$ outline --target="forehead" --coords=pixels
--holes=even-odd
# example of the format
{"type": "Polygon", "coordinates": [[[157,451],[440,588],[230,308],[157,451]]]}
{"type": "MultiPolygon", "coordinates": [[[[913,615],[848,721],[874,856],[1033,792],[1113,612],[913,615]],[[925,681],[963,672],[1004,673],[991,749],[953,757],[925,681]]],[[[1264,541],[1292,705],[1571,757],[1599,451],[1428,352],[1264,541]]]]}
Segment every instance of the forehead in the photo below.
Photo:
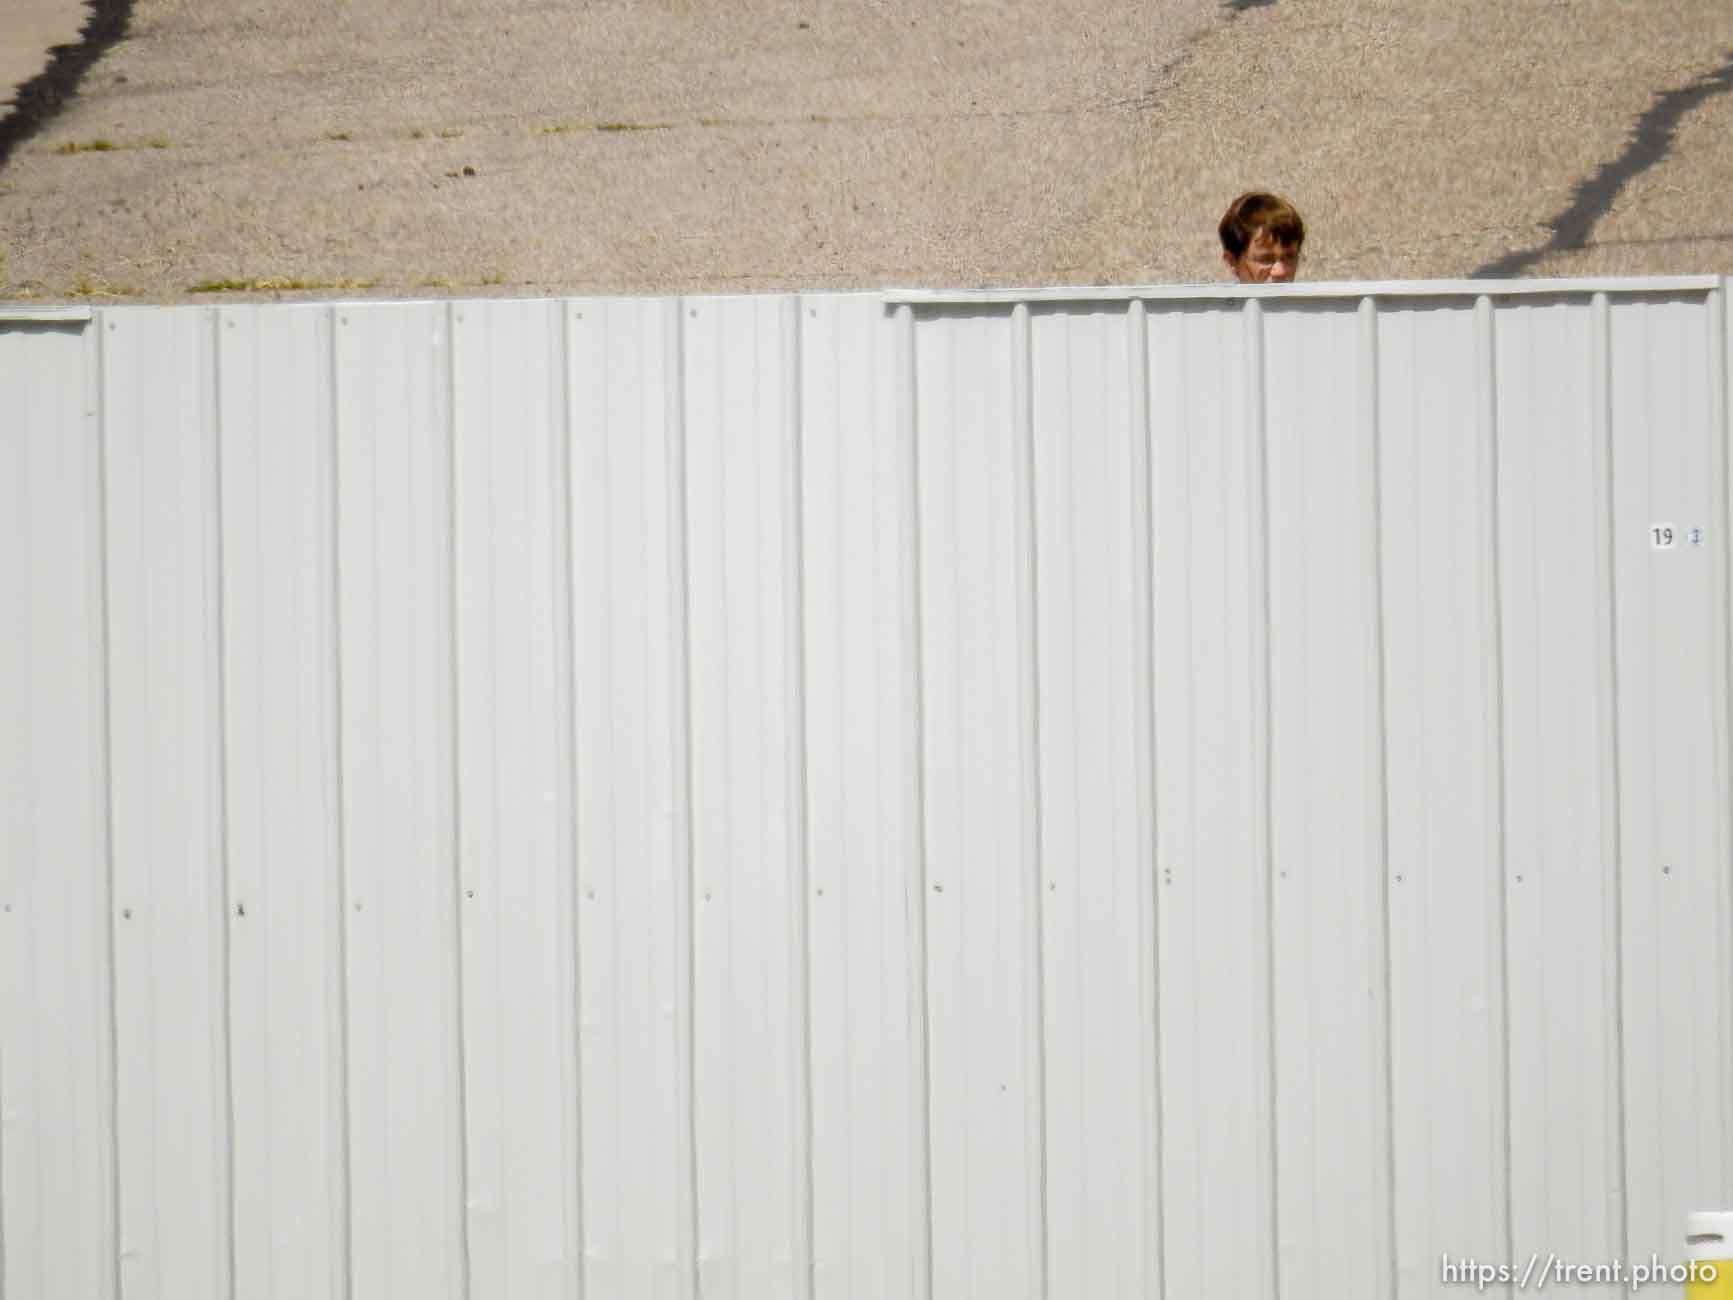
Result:
{"type": "Polygon", "coordinates": [[[1299,246],[1292,241],[1278,240],[1266,227],[1255,233],[1246,249],[1246,256],[1273,256],[1297,254],[1299,246]]]}

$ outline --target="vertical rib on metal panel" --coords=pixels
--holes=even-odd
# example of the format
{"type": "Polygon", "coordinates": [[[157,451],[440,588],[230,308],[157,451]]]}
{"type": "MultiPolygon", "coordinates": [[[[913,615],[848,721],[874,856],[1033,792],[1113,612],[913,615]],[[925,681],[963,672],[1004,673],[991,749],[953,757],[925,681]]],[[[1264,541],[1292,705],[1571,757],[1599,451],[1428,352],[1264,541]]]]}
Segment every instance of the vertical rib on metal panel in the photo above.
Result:
{"type": "Polygon", "coordinates": [[[328,719],[329,740],[323,753],[328,762],[321,779],[331,810],[331,845],[337,878],[330,916],[336,943],[335,995],[338,1039],[334,1081],[340,1169],[334,1245],[341,1266],[339,1300],[355,1300],[352,1090],[350,1086],[352,1057],[349,928],[351,890],[346,835],[343,665],[344,625],[342,616],[344,583],[341,505],[343,493],[339,439],[341,402],[338,357],[339,309],[331,306],[321,315],[325,337],[327,494],[325,543],[328,562],[323,600],[329,613],[329,634],[325,642],[323,666],[328,686],[321,702],[328,719]]]}
{"type": "Polygon", "coordinates": [[[1490,803],[1494,822],[1498,867],[1497,918],[1498,931],[1496,983],[1500,994],[1500,1031],[1497,1036],[1498,1076],[1503,1082],[1502,1131],[1505,1228],[1504,1258],[1515,1259],[1514,1197],[1510,1194],[1512,1168],[1510,1046],[1509,874],[1505,804],[1507,747],[1503,713],[1504,680],[1503,593],[1500,569],[1499,521],[1500,517],[1495,320],[1490,299],[1484,295],[1476,298],[1476,436],[1488,480],[1482,486],[1486,507],[1485,526],[1476,539],[1482,543],[1478,557],[1491,599],[1483,642],[1491,674],[1486,695],[1492,719],[1492,751],[1495,757],[1490,803]]]}
{"type": "Polygon", "coordinates": [[[223,586],[226,563],[224,493],[223,331],[220,311],[209,312],[211,455],[209,484],[212,538],[212,573],[210,590],[214,628],[214,719],[217,762],[213,775],[216,822],[216,850],[219,862],[218,965],[222,1073],[223,1119],[223,1202],[225,1259],[222,1289],[232,1295],[236,1288],[235,1253],[235,1121],[233,1027],[233,940],[229,915],[233,904],[233,848],[231,839],[228,639],[226,594],[223,586]]]}
{"type": "Polygon", "coordinates": [[[458,1296],[470,1300],[473,1269],[471,1213],[472,1191],[469,1151],[470,1109],[467,1071],[468,1047],[463,912],[463,877],[465,861],[465,804],[461,763],[465,743],[461,702],[462,654],[458,585],[462,486],[457,471],[458,342],[456,328],[459,310],[455,302],[447,302],[443,314],[443,366],[442,445],[446,474],[444,584],[447,599],[445,635],[447,639],[446,681],[449,739],[446,757],[449,786],[449,939],[451,946],[451,970],[448,977],[455,1037],[454,1084],[456,1092],[456,1189],[458,1193],[458,1296]]]}
{"type": "Polygon", "coordinates": [[[1485,689],[1492,723],[1492,751],[1496,757],[1490,802],[1496,829],[1498,880],[1498,983],[1501,993],[1501,1031],[1498,1035],[1498,1074],[1504,1082],[1503,1131],[1503,1180],[1506,1220],[1505,1258],[1515,1260],[1514,1201],[1511,1191],[1509,904],[1508,835],[1505,800],[1507,751],[1503,701],[1505,675],[1503,629],[1504,595],[1501,574],[1499,467],[1498,384],[1494,314],[1490,299],[1483,295],[1476,299],[1476,373],[1477,439],[1481,445],[1487,481],[1482,488],[1486,510],[1479,561],[1491,600],[1482,644],[1491,673],[1485,689]]]}
{"type": "Polygon", "coordinates": [[[107,337],[116,327],[104,317],[96,318],[88,382],[95,415],[96,498],[91,504],[95,519],[99,584],[97,596],[100,613],[100,664],[96,675],[101,694],[100,781],[102,792],[103,881],[106,1039],[102,1081],[106,1098],[108,1196],[105,1201],[110,1293],[111,1300],[122,1300],[124,1289],[122,1250],[122,1195],[119,1076],[118,947],[119,909],[115,846],[114,743],[112,665],[114,660],[112,616],[110,528],[107,505],[110,495],[110,423],[108,398],[107,337]]]}
{"type": "Polygon", "coordinates": [[[1611,1195],[1616,1198],[1619,1238],[1614,1244],[1626,1259],[1631,1257],[1632,1243],[1626,1090],[1624,998],[1623,840],[1620,768],[1622,750],[1619,719],[1618,592],[1614,481],[1615,458],[1612,438],[1611,343],[1609,302],[1604,293],[1592,297],[1592,341],[1591,384],[1594,452],[1599,470],[1594,484],[1597,570],[1606,603],[1606,617],[1597,621],[1597,703],[1606,721],[1606,742],[1598,751],[1604,813],[1601,821],[1604,879],[1611,915],[1610,953],[1611,1057],[1615,1151],[1611,1195]]]}
{"type": "Polygon", "coordinates": [[[1371,535],[1367,538],[1372,588],[1372,665],[1376,678],[1375,706],[1370,724],[1375,728],[1376,832],[1376,984],[1373,995],[1380,1007],[1376,1050],[1381,1066],[1382,1109],[1376,1121],[1381,1127],[1376,1136],[1384,1154],[1379,1191],[1386,1251],[1383,1294],[1391,1300],[1401,1295],[1395,1200],[1394,1081],[1391,1020],[1392,1010],[1389,789],[1388,663],[1385,644],[1385,572],[1382,452],[1383,438],[1379,311],[1376,299],[1366,298],[1360,303],[1361,346],[1367,369],[1361,395],[1361,419],[1370,432],[1371,535]]]}
{"type": "Polygon", "coordinates": [[[924,611],[926,603],[921,520],[922,486],[916,329],[912,307],[903,304],[895,312],[895,389],[898,394],[898,444],[906,463],[900,502],[907,586],[903,594],[903,646],[907,663],[905,711],[911,720],[907,755],[909,795],[913,811],[914,848],[906,907],[911,931],[908,962],[912,1060],[910,1072],[914,1146],[911,1163],[919,1175],[909,1209],[915,1266],[913,1300],[932,1300],[934,1287],[932,1106],[931,1055],[931,981],[928,951],[929,836],[927,815],[927,724],[924,705],[926,685],[924,611]]]}
{"type": "Polygon", "coordinates": [[[1148,351],[1147,305],[1140,299],[1131,301],[1126,316],[1126,360],[1130,401],[1130,460],[1132,472],[1132,524],[1134,607],[1133,681],[1134,779],[1137,792],[1136,823],[1139,952],[1138,1005],[1142,1138],[1139,1156],[1142,1200],[1141,1282],[1151,1300],[1165,1300],[1165,1225],[1162,1210],[1162,1131],[1160,951],[1156,877],[1159,809],[1155,801],[1156,739],[1154,675],[1155,627],[1154,503],[1157,495],[1154,479],[1148,351]]]}
{"type": "Polygon", "coordinates": [[[1250,499],[1253,616],[1250,620],[1250,655],[1253,662],[1250,741],[1254,754],[1252,859],[1254,872],[1260,872],[1264,922],[1263,958],[1266,1071],[1260,1078],[1259,1098],[1267,1123],[1269,1242],[1271,1295],[1281,1300],[1281,1221],[1279,1204],[1281,1140],[1272,1090],[1278,1077],[1274,956],[1275,920],[1271,721],[1270,498],[1268,464],[1267,366],[1264,349],[1265,329],[1261,303],[1255,296],[1245,301],[1248,401],[1245,409],[1250,499]]]}
{"type": "Polygon", "coordinates": [[[550,304],[556,348],[553,364],[557,367],[555,441],[550,463],[556,550],[554,562],[555,709],[558,717],[557,802],[565,810],[557,830],[564,946],[560,959],[565,989],[570,996],[565,1048],[561,1060],[562,1119],[571,1142],[572,1165],[560,1187],[571,1235],[564,1243],[563,1292],[574,1300],[589,1300],[585,1263],[588,1237],[583,1202],[586,1155],[583,1127],[583,997],[578,813],[575,666],[576,579],[572,557],[574,529],[570,488],[576,423],[573,322],[577,309],[562,302],[550,304]]]}
{"type": "Polygon", "coordinates": [[[785,780],[789,798],[792,914],[792,973],[795,984],[792,1014],[797,1040],[793,1047],[793,1093],[799,1112],[793,1147],[796,1172],[793,1274],[798,1296],[814,1300],[816,1290],[813,1123],[812,949],[810,939],[810,909],[812,901],[812,861],[809,817],[807,696],[809,691],[805,642],[804,489],[803,317],[798,296],[785,299],[781,313],[784,394],[783,499],[784,520],[782,561],[787,585],[784,598],[785,678],[784,719],[789,733],[785,780]]]}
{"type": "Polygon", "coordinates": [[[1040,660],[1037,512],[1035,495],[1031,333],[1028,305],[1019,303],[1012,312],[1012,413],[1015,444],[1015,488],[1018,646],[1021,669],[1021,786],[1027,794],[1019,811],[1029,899],[1024,942],[1029,986],[1025,994],[1025,1068],[1029,1081],[1024,1102],[1031,1164],[1028,1214],[1032,1259],[1030,1275],[1042,1300],[1048,1295],[1046,1079],[1044,904],[1042,834],[1042,797],[1039,767],[1041,743],[1039,698],[1040,660]]]}
{"type": "Polygon", "coordinates": [[[676,601],[670,619],[670,640],[676,672],[673,691],[674,791],[676,1005],[674,1011],[676,1038],[684,1046],[674,1088],[684,1129],[677,1150],[683,1193],[678,1238],[690,1296],[703,1295],[699,1253],[698,1114],[695,1094],[697,1061],[696,1004],[695,847],[693,787],[692,638],[692,586],[690,576],[690,530],[691,502],[686,395],[685,300],[671,299],[665,309],[672,322],[663,334],[668,467],[670,587],[676,601]]]}

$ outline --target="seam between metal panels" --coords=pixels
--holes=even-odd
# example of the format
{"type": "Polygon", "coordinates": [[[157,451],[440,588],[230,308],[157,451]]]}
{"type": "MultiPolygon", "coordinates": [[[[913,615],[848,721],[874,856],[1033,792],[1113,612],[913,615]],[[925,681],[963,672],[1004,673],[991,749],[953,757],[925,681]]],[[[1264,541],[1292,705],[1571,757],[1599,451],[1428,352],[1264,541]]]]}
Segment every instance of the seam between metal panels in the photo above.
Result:
{"type": "Polygon", "coordinates": [[[1261,302],[1255,297],[1246,299],[1243,310],[1248,380],[1247,420],[1248,458],[1253,475],[1251,521],[1254,532],[1250,552],[1258,568],[1251,595],[1256,604],[1253,627],[1256,700],[1252,711],[1259,751],[1256,760],[1259,777],[1258,856],[1263,875],[1266,1048],[1266,1091],[1270,1181],[1268,1190],[1270,1279],[1273,1298],[1281,1300],[1280,1206],[1280,1138],[1275,1091],[1278,1074],[1276,1026],[1275,913],[1272,770],[1273,756],[1271,681],[1270,502],[1268,480],[1268,425],[1266,403],[1264,332],[1261,302]]]}
{"type": "Polygon", "coordinates": [[[675,927],[679,969],[675,983],[684,1004],[676,1010],[676,1034],[682,1038],[681,1072],[676,1079],[676,1092],[683,1109],[684,1151],[676,1154],[685,1164],[682,1174],[688,1240],[688,1283],[693,1297],[703,1294],[699,1272],[699,1197],[697,1159],[696,1068],[696,985],[695,866],[693,789],[691,608],[692,596],[688,559],[690,500],[687,460],[685,388],[685,298],[671,298],[665,310],[673,319],[663,340],[665,352],[665,434],[672,480],[669,485],[669,532],[673,623],[671,638],[675,657],[673,720],[680,788],[673,802],[678,823],[674,839],[684,872],[676,872],[675,927]]]}
{"type": "Polygon", "coordinates": [[[1165,1204],[1162,1195],[1164,1154],[1160,977],[1160,915],[1158,874],[1159,808],[1156,779],[1158,735],[1155,702],[1155,468],[1148,362],[1147,306],[1135,298],[1127,308],[1127,354],[1131,416],[1133,543],[1135,549],[1134,578],[1142,607],[1134,619],[1134,678],[1141,693],[1135,721],[1142,753],[1138,772],[1140,888],[1148,891],[1147,901],[1140,900],[1140,926],[1148,933],[1139,980],[1140,1018],[1150,1043],[1141,1065],[1149,1072],[1143,1083],[1146,1131],[1143,1136],[1142,1173],[1145,1233],[1143,1251],[1145,1286],[1153,1282],[1157,1298],[1166,1295],[1165,1204]]]}
{"type": "Polygon", "coordinates": [[[927,954],[927,901],[929,882],[924,696],[925,680],[918,395],[918,373],[913,308],[905,304],[896,310],[898,376],[901,399],[900,419],[907,456],[904,508],[908,511],[907,546],[909,589],[907,644],[913,752],[914,891],[908,903],[911,932],[909,1007],[912,1019],[910,1043],[918,1055],[913,1072],[920,1091],[914,1113],[921,1202],[913,1218],[917,1252],[916,1300],[931,1300],[933,1288],[932,1204],[930,978],[927,954]]]}
{"type": "Polygon", "coordinates": [[[564,603],[555,613],[555,665],[559,680],[561,771],[560,801],[566,806],[559,825],[562,842],[562,876],[570,891],[567,922],[570,928],[569,978],[572,1001],[571,1093],[575,1121],[572,1134],[574,1218],[566,1230],[575,1234],[574,1251],[567,1273],[579,1300],[587,1294],[584,1200],[583,1003],[579,804],[575,796],[577,781],[577,698],[575,664],[576,582],[572,554],[572,504],[571,473],[575,399],[572,354],[571,319],[576,307],[556,303],[558,325],[555,332],[560,363],[560,423],[553,468],[559,574],[555,581],[556,599],[564,603]]]}
{"type": "Polygon", "coordinates": [[[461,772],[462,727],[461,716],[461,637],[458,605],[459,521],[456,451],[457,431],[457,304],[448,303],[443,314],[444,359],[444,450],[446,461],[445,525],[447,529],[445,565],[446,609],[449,619],[448,703],[450,708],[449,753],[451,861],[451,933],[455,982],[452,1013],[456,1039],[457,1153],[459,1199],[460,1296],[472,1296],[472,1269],[470,1219],[469,1102],[467,1082],[468,1042],[465,1004],[467,987],[463,929],[463,806],[461,772]]]}
{"type": "Polygon", "coordinates": [[[789,587],[785,600],[785,639],[789,656],[787,675],[788,724],[792,751],[788,758],[792,786],[790,808],[795,819],[793,835],[797,858],[795,875],[794,946],[798,970],[795,988],[797,1031],[794,1084],[800,1119],[796,1200],[798,1248],[804,1251],[804,1261],[799,1261],[808,1300],[816,1294],[814,1163],[813,1159],[812,962],[810,931],[811,849],[808,810],[804,558],[804,400],[802,299],[794,294],[785,301],[782,314],[784,345],[784,433],[788,458],[784,468],[785,491],[784,554],[789,587]]]}
{"type": "Polygon", "coordinates": [[[1606,568],[1607,617],[1600,630],[1605,677],[1600,684],[1601,702],[1607,716],[1608,738],[1602,782],[1610,782],[1610,842],[1608,850],[1609,897],[1613,923],[1612,965],[1613,971],[1612,1004],[1615,1057],[1613,1073],[1615,1092],[1618,1187],[1621,1245],[1628,1259],[1631,1240],[1626,1093],[1623,946],[1623,838],[1618,636],[1618,564],[1613,421],[1610,306],[1606,293],[1598,292],[1591,301],[1594,442],[1602,458],[1596,515],[1598,528],[1604,527],[1604,535],[1597,538],[1606,568]]]}
{"type": "Polygon", "coordinates": [[[1232,284],[1151,285],[1110,287],[1092,286],[1032,286],[1001,289],[940,289],[890,288],[882,291],[881,298],[889,309],[905,305],[936,307],[1008,306],[1015,303],[1085,303],[1120,302],[1130,299],[1184,303],[1362,299],[1366,297],[1419,298],[1582,294],[1593,290],[1622,293],[1683,294],[1718,289],[1720,278],[1709,275],[1479,280],[1310,282],[1248,287],[1232,284]]]}
{"type": "Polygon", "coordinates": [[[1481,558],[1490,588],[1490,702],[1495,744],[1495,767],[1492,802],[1495,814],[1498,917],[1497,976],[1501,1025],[1496,1044],[1502,1088],[1500,1121],[1503,1163],[1502,1182],[1506,1259],[1515,1259],[1515,1199],[1513,1194],[1510,959],[1509,954],[1509,866],[1508,829],[1505,804],[1508,777],[1504,709],[1504,663],[1502,555],[1500,529],[1500,491],[1495,320],[1490,296],[1480,295],[1475,306],[1478,411],[1477,434],[1486,461],[1485,478],[1487,531],[1481,558]]]}
{"type": "Polygon", "coordinates": [[[328,374],[327,484],[329,517],[329,568],[330,634],[327,652],[329,724],[332,738],[328,756],[333,766],[328,778],[334,824],[337,989],[340,1151],[339,1248],[343,1265],[341,1297],[350,1300],[354,1290],[353,1224],[352,1219],[353,1182],[350,996],[349,977],[349,886],[347,862],[342,634],[342,607],[339,349],[338,341],[339,309],[331,307],[325,314],[328,374]]]}
{"type": "Polygon", "coordinates": [[[1040,761],[1040,623],[1033,403],[1032,340],[1029,307],[1020,303],[1012,312],[1013,419],[1016,435],[1018,493],[1015,516],[1021,525],[1016,552],[1022,568],[1019,596],[1026,616],[1026,656],[1022,656],[1023,734],[1027,805],[1023,830],[1031,897],[1026,940],[1032,947],[1034,1080],[1024,1109],[1033,1109],[1036,1232],[1033,1244],[1038,1253],[1039,1296],[1050,1295],[1046,1108],[1047,1104],[1045,993],[1046,986],[1042,832],[1043,819],[1040,761]]]}
{"type": "Polygon", "coordinates": [[[1380,1048],[1383,1095],[1382,1117],[1384,1226],[1387,1252],[1386,1295],[1399,1296],[1400,1264],[1396,1216],[1395,1091],[1394,1076],[1390,834],[1388,664],[1386,643],[1382,455],[1382,378],[1378,303],[1370,296],[1361,302],[1362,346],[1367,372],[1364,400],[1371,453],[1370,479],[1372,506],[1370,543],[1373,608],[1373,659],[1376,675],[1376,767],[1378,784],[1377,877],[1379,968],[1381,983],[1380,1048]]]}
{"type": "Polygon", "coordinates": [[[213,509],[211,553],[205,564],[206,572],[215,574],[211,592],[215,638],[215,704],[217,849],[220,863],[218,925],[220,1018],[223,1106],[223,1158],[219,1172],[226,1182],[221,1194],[224,1208],[226,1289],[233,1296],[237,1287],[235,1229],[235,1112],[233,1050],[233,964],[231,922],[233,868],[230,844],[228,699],[229,689],[225,586],[226,561],[224,493],[222,343],[223,311],[217,308],[208,313],[211,374],[207,398],[211,402],[210,439],[212,452],[209,484],[213,509]]]}
{"type": "Polygon", "coordinates": [[[107,1209],[112,1230],[111,1295],[116,1300],[122,1297],[122,1241],[120,1153],[118,1035],[118,952],[113,761],[112,642],[109,548],[109,430],[107,391],[108,356],[105,336],[117,327],[102,314],[94,342],[97,485],[97,520],[102,652],[101,663],[101,777],[104,793],[104,898],[107,944],[107,1084],[110,1188],[107,1209]]]}

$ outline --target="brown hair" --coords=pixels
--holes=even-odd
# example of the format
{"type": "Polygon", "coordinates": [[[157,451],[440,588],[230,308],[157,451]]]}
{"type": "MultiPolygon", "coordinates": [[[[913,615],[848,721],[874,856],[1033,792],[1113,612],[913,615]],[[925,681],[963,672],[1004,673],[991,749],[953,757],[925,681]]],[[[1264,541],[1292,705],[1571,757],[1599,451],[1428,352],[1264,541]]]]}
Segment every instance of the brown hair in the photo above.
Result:
{"type": "Polygon", "coordinates": [[[1218,227],[1222,248],[1232,257],[1238,259],[1261,231],[1267,232],[1275,243],[1298,249],[1303,245],[1305,234],[1304,223],[1297,210],[1286,200],[1269,192],[1251,191],[1240,195],[1230,204],[1218,227]]]}

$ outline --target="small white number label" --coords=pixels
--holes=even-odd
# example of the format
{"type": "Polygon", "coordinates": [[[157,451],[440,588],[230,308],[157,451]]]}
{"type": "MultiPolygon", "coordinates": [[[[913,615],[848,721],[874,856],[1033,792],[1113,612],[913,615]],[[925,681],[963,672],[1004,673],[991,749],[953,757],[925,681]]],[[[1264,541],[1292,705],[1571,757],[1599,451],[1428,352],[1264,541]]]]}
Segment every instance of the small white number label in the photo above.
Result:
{"type": "Polygon", "coordinates": [[[1692,546],[1699,546],[1703,544],[1703,529],[1694,527],[1688,530],[1688,540],[1692,546]]]}
{"type": "Polygon", "coordinates": [[[1672,549],[1677,545],[1678,539],[1676,530],[1673,525],[1665,523],[1652,524],[1650,529],[1651,545],[1653,549],[1672,549]]]}

